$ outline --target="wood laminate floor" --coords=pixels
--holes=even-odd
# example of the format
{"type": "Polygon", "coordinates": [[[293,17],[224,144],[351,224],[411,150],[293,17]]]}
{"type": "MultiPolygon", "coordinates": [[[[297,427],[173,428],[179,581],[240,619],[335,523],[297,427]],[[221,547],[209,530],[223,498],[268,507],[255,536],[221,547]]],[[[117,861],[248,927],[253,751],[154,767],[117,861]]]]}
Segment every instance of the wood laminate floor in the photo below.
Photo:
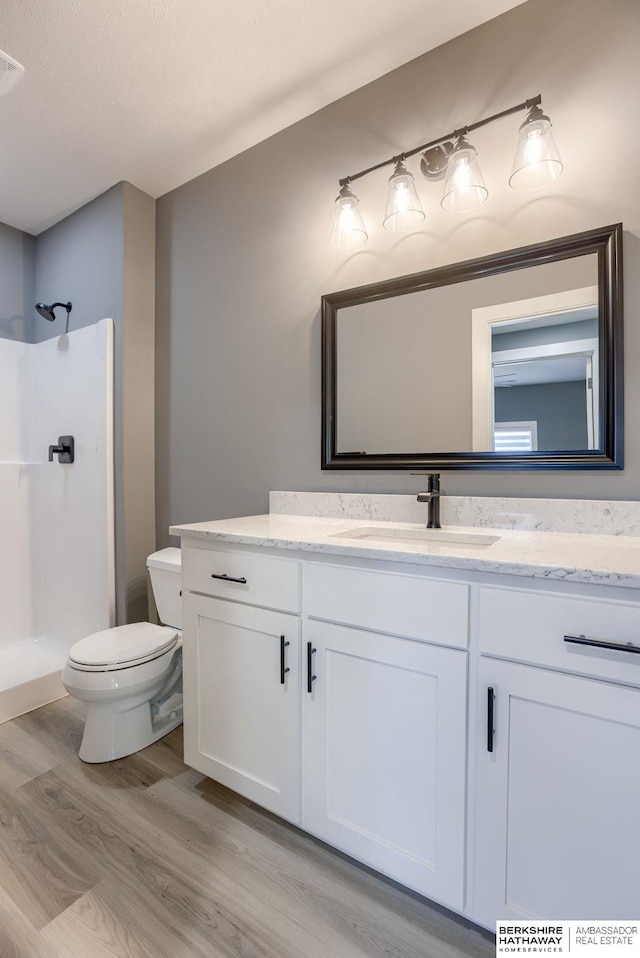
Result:
{"type": "Polygon", "coordinates": [[[0,957],[5,958],[468,958],[493,958],[495,948],[490,937],[407,893],[183,765],[181,729],[134,756],[104,765],[84,765],[77,756],[83,725],[83,705],[67,698],[0,726],[0,957]]]}

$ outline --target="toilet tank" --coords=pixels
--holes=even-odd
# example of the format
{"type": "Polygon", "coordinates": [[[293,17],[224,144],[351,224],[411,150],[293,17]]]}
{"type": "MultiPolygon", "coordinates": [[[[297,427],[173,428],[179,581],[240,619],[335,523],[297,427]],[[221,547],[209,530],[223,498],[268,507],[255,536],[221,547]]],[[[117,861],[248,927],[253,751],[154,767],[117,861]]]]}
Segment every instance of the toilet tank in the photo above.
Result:
{"type": "Polygon", "coordinates": [[[147,558],[147,566],[151,580],[152,588],[160,622],[164,625],[177,629],[182,629],[182,599],[181,552],[179,548],[165,548],[154,553],[147,558]]]}

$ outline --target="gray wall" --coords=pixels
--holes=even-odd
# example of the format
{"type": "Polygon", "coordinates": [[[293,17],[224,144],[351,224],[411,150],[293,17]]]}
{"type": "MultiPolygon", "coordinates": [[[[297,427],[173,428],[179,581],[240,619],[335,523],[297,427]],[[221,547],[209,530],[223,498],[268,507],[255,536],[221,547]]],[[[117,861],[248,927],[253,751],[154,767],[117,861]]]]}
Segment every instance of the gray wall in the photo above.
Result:
{"type": "Polygon", "coordinates": [[[626,369],[626,469],[622,472],[448,472],[442,480],[445,493],[545,497],[636,498],[640,489],[640,436],[632,413],[640,406],[640,193],[635,189],[640,129],[628,121],[637,86],[637,39],[640,34],[640,4],[633,0],[532,0],[374,82],[160,199],[157,212],[157,528],[160,542],[165,542],[170,521],[193,521],[266,511],[269,489],[411,492],[419,487],[406,473],[320,471],[320,295],[330,292],[621,221],[625,225],[626,369]],[[356,252],[334,250],[326,243],[338,178],[459,126],[508,107],[540,92],[553,120],[566,171],[552,188],[536,193],[518,193],[507,186],[519,118],[507,118],[478,131],[474,138],[490,193],[487,203],[472,214],[445,214],[439,206],[441,184],[418,183],[428,216],[418,233],[394,236],[381,228],[388,169],[359,181],[356,187],[370,231],[369,243],[356,252]],[[612,163],[602,165],[602,144],[611,144],[612,163]]]}
{"type": "Polygon", "coordinates": [[[585,380],[580,381],[551,383],[500,388],[495,390],[495,423],[508,422],[537,421],[538,450],[567,450],[586,449],[588,445],[585,399],[585,380]],[[557,415],[560,408],[563,415],[557,415]]]}
{"type": "MultiPolygon", "coordinates": [[[[155,200],[128,184],[122,182],[36,237],[35,301],[73,301],[70,330],[90,325],[107,316],[115,319],[115,364],[116,598],[118,622],[137,621],[147,617],[145,559],[155,546],[154,487],[154,412],[153,408],[154,364],[155,200]]],[[[36,317],[35,339],[39,341],[63,333],[67,314],[59,309],[54,324],[36,317]]]]}
{"type": "Polygon", "coordinates": [[[35,311],[34,302],[35,241],[33,237],[19,230],[0,223],[0,337],[25,342],[32,342],[35,311]]]}
{"type": "MultiPolygon", "coordinates": [[[[69,329],[76,329],[93,324],[106,317],[113,317],[118,324],[122,314],[124,272],[123,235],[123,184],[119,184],[36,237],[35,301],[48,303],[72,301],[73,306],[70,316],[69,329]]],[[[55,321],[51,324],[36,314],[34,341],[39,342],[65,332],[66,311],[58,308],[55,321]]]]}
{"type": "Polygon", "coordinates": [[[599,335],[597,319],[581,321],[541,327],[535,327],[496,334],[495,330],[492,335],[492,352],[550,344],[588,339],[597,339],[599,335]]]}

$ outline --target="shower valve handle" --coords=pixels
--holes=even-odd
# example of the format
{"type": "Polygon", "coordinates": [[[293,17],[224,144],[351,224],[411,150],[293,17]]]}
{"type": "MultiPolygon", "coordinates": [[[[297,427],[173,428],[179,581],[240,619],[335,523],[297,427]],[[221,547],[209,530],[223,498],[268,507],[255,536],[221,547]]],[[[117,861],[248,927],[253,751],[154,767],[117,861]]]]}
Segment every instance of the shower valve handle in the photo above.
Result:
{"type": "Polygon", "coordinates": [[[74,438],[71,434],[58,437],[58,444],[49,446],[48,458],[51,463],[55,454],[58,456],[58,462],[64,464],[69,464],[74,462],[74,438]]]}

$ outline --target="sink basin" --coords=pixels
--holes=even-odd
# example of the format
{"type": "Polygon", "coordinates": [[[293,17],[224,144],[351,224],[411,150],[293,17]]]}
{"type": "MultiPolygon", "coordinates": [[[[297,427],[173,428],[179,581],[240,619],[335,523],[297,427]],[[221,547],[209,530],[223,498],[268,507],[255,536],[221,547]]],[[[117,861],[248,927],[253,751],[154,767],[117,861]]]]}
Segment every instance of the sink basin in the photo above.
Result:
{"type": "Polygon", "coordinates": [[[477,549],[490,546],[500,540],[499,536],[482,533],[457,532],[452,530],[430,529],[409,529],[398,527],[388,527],[368,526],[350,529],[330,535],[336,537],[358,539],[370,541],[403,543],[419,546],[425,551],[440,552],[445,552],[452,547],[457,548],[477,549]]]}

